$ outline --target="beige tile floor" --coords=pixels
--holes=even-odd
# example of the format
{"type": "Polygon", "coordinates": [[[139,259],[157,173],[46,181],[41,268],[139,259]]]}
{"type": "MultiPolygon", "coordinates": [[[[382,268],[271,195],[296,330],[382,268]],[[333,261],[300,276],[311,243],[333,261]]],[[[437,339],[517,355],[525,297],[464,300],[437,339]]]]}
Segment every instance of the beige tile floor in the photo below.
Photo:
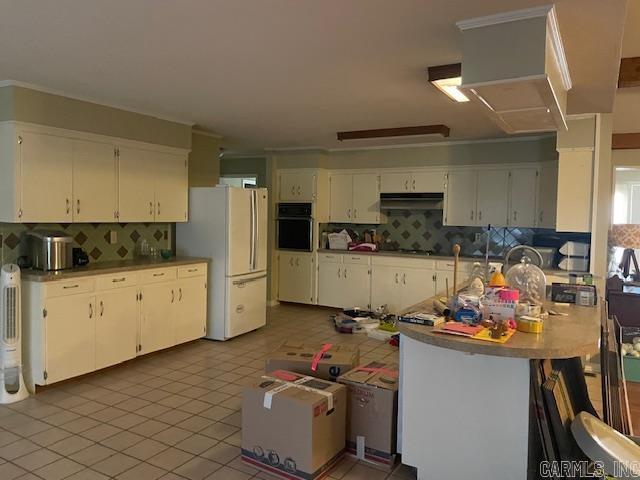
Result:
{"type": "MultiPolygon", "coordinates": [[[[0,479],[96,479],[115,478],[123,480],[190,479],[240,480],[251,478],[274,478],[244,464],[239,458],[241,439],[241,393],[243,387],[262,371],[266,355],[285,339],[325,342],[359,343],[362,360],[397,359],[397,349],[365,336],[336,334],[328,318],[330,310],[314,307],[283,305],[268,310],[268,326],[260,330],[226,342],[199,341],[134,360],[125,364],[42,390],[25,401],[9,406],[0,406],[0,479]]],[[[415,478],[414,470],[401,466],[389,474],[346,458],[332,470],[329,478],[348,480],[366,479],[371,480],[415,478]]]]}

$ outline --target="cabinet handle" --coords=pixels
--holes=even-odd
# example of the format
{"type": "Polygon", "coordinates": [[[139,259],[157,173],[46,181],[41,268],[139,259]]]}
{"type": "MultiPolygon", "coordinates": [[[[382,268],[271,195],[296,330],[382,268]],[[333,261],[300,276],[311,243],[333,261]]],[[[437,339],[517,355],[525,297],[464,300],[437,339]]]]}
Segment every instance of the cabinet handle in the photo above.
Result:
{"type": "Polygon", "coordinates": [[[92,319],[93,317],[93,307],[92,303],[89,303],[89,319],[92,319]]]}
{"type": "Polygon", "coordinates": [[[165,275],[165,273],[163,272],[161,273],[155,273],[154,272],[153,277],[161,277],[165,275]]]}
{"type": "Polygon", "coordinates": [[[302,186],[298,185],[297,190],[297,195],[300,196],[301,194],[301,187],[302,186]]]}
{"type": "Polygon", "coordinates": [[[157,212],[159,216],[161,213],[161,206],[159,201],[157,204],[157,212]]]}
{"type": "Polygon", "coordinates": [[[199,270],[196,268],[193,268],[186,270],[190,273],[196,272],[199,270]]]}
{"type": "Polygon", "coordinates": [[[482,220],[482,211],[479,211],[478,214],[478,220],[482,220]]]}
{"type": "Polygon", "coordinates": [[[415,192],[416,186],[416,182],[415,180],[416,179],[412,180],[412,190],[414,190],[415,192]]]}
{"type": "Polygon", "coordinates": [[[345,268],[343,272],[343,278],[345,278],[346,280],[347,276],[347,269],[345,268]]]}
{"type": "Polygon", "coordinates": [[[357,209],[354,209],[353,214],[355,220],[357,217],[357,209]]]}
{"type": "Polygon", "coordinates": [[[149,215],[152,216],[153,216],[153,202],[149,202],[149,215]]]}
{"type": "Polygon", "coordinates": [[[182,290],[183,289],[179,288],[179,295],[178,300],[181,301],[182,301],[182,290]]]}
{"type": "Polygon", "coordinates": [[[77,204],[76,209],[76,213],[79,214],[80,214],[80,199],[77,199],[76,204],[77,204]]]}
{"type": "Polygon", "coordinates": [[[294,264],[294,259],[292,258],[291,257],[289,262],[292,267],[294,264]]]}
{"type": "Polygon", "coordinates": [[[104,306],[103,301],[100,301],[100,317],[102,317],[104,312],[104,306]]]}
{"type": "Polygon", "coordinates": [[[296,258],[296,262],[295,260],[296,266],[299,266],[299,258],[296,258]]]}
{"type": "Polygon", "coordinates": [[[339,268],[337,272],[338,279],[340,277],[341,269],[339,268]]]}
{"type": "Polygon", "coordinates": [[[398,275],[400,274],[396,273],[395,276],[395,283],[397,284],[399,283],[398,279],[398,275]]]}
{"type": "Polygon", "coordinates": [[[112,281],[112,283],[118,283],[123,282],[127,279],[124,277],[116,279],[114,279],[112,281]]]}
{"type": "Polygon", "coordinates": [[[470,219],[473,220],[474,218],[474,212],[472,209],[470,212],[470,219]]]}
{"type": "Polygon", "coordinates": [[[539,213],[539,224],[541,225],[543,221],[543,213],[542,209],[539,213]]]}
{"type": "Polygon", "coordinates": [[[351,216],[351,209],[348,209],[347,212],[347,216],[350,220],[351,216]]]}
{"type": "Polygon", "coordinates": [[[513,214],[513,220],[516,221],[517,221],[517,211],[514,211],[513,214]]]}
{"type": "Polygon", "coordinates": [[[69,214],[70,212],[70,201],[67,197],[66,202],[66,213],[69,214]]]}
{"type": "Polygon", "coordinates": [[[292,195],[295,195],[295,186],[293,186],[292,185],[291,190],[292,195]]]}
{"type": "Polygon", "coordinates": [[[73,285],[67,285],[63,286],[63,289],[74,289],[79,287],[78,283],[73,285]]]}
{"type": "Polygon", "coordinates": [[[406,284],[406,273],[403,273],[402,276],[402,282],[405,286],[406,284]]]}
{"type": "Polygon", "coordinates": [[[175,298],[175,292],[172,288],[171,293],[171,302],[173,305],[175,298]]]}

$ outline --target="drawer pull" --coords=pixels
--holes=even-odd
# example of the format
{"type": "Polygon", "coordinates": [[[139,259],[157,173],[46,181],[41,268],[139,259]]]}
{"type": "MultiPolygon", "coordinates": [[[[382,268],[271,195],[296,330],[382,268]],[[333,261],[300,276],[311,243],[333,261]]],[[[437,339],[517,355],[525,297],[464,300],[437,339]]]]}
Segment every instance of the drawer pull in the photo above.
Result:
{"type": "Polygon", "coordinates": [[[73,285],[67,285],[63,286],[63,289],[74,289],[79,287],[78,283],[73,285]]]}
{"type": "Polygon", "coordinates": [[[153,277],[161,277],[165,275],[165,273],[163,272],[161,273],[155,273],[154,272],[153,277]]]}
{"type": "Polygon", "coordinates": [[[113,279],[112,282],[113,283],[117,283],[124,282],[126,279],[126,277],[122,277],[122,278],[113,279]]]}
{"type": "Polygon", "coordinates": [[[198,268],[191,268],[187,270],[189,273],[197,272],[198,270],[198,268]]]}

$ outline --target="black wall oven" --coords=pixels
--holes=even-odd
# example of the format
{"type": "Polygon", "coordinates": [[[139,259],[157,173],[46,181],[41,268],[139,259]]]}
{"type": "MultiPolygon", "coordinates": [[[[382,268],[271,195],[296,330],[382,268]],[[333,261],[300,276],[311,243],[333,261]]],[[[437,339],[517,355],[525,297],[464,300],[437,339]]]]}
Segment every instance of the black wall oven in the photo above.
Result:
{"type": "Polygon", "coordinates": [[[313,230],[312,207],[312,203],[278,203],[277,208],[276,231],[276,238],[277,248],[281,250],[308,251],[313,251],[313,230]]]}

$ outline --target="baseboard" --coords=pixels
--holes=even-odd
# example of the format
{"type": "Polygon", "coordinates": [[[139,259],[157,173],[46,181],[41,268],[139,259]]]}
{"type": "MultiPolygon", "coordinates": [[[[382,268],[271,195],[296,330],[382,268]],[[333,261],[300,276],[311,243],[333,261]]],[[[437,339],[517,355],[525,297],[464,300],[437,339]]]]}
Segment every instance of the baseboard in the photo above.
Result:
{"type": "Polygon", "coordinates": [[[270,300],[267,302],[267,306],[270,307],[275,307],[279,305],[281,303],[277,300],[270,300]]]}

